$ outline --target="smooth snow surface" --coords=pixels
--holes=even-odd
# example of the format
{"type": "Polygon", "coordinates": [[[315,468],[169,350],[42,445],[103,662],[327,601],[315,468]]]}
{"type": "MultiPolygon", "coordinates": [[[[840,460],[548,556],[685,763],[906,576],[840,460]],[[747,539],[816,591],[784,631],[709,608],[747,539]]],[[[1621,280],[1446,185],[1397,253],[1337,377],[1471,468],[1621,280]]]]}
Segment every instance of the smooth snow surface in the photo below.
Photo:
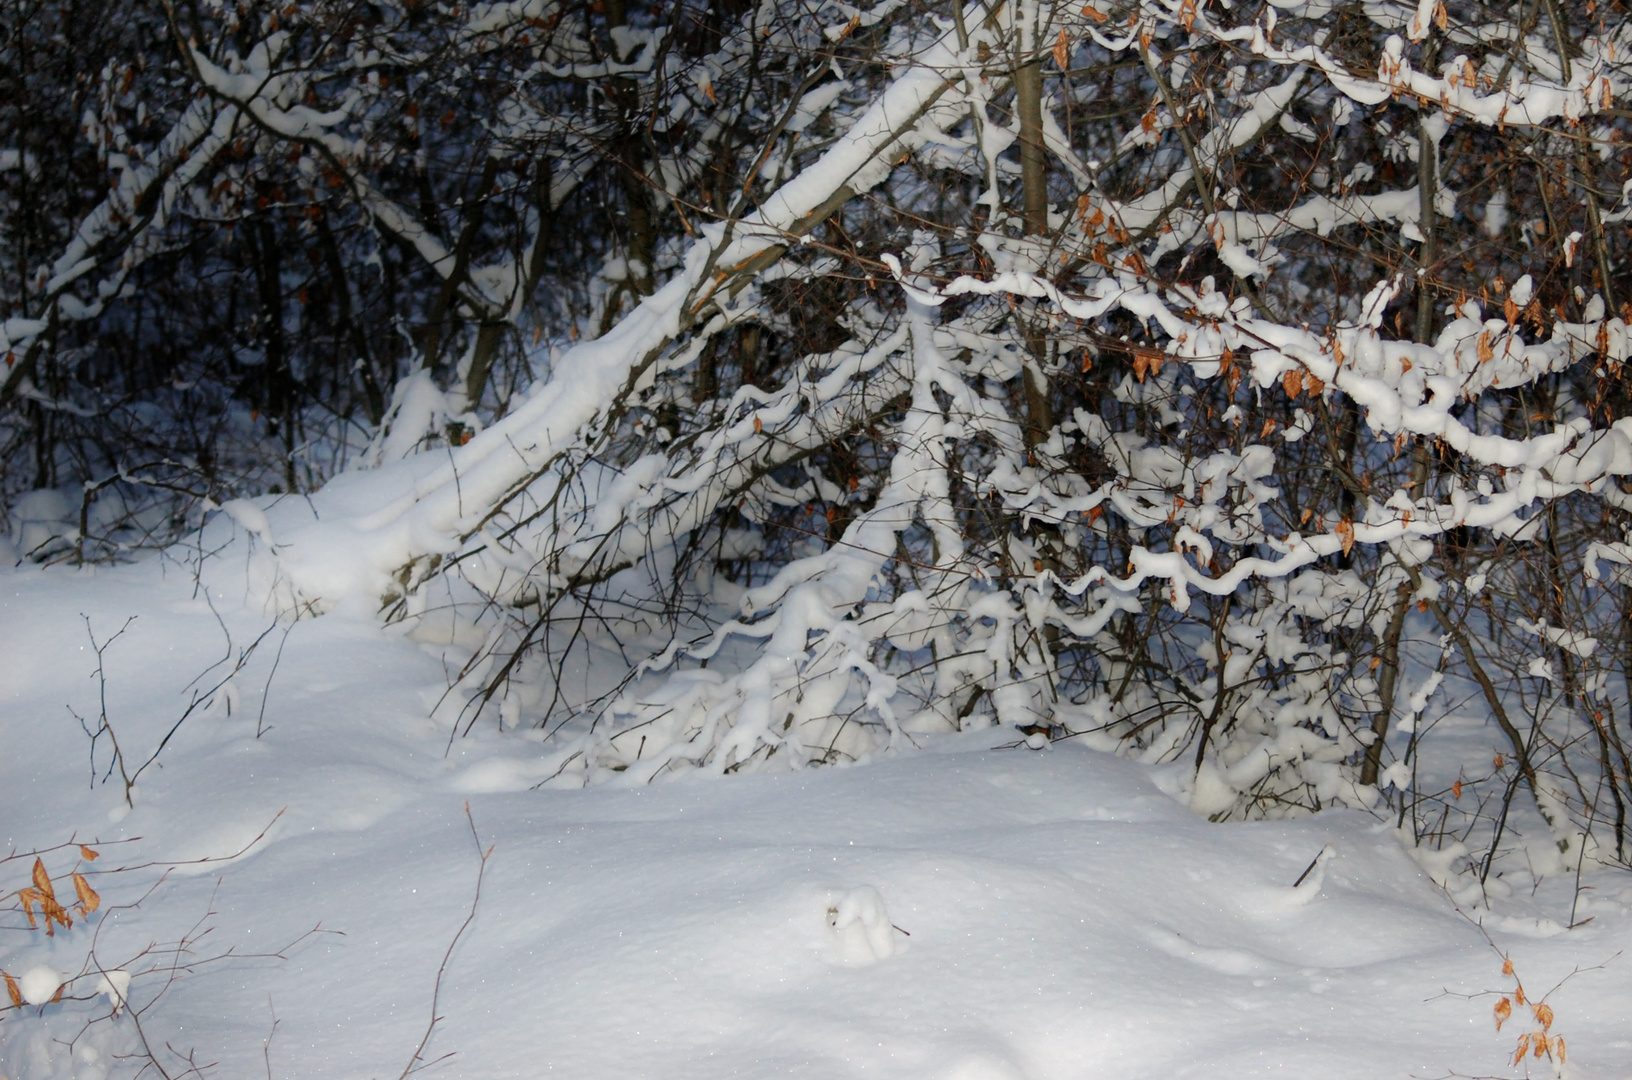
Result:
{"type": "MultiPolygon", "coordinates": [[[[196,708],[140,779],[128,810],[105,736],[96,746],[97,783],[77,713],[96,725],[98,686],[83,613],[100,642],[138,616],[106,652],[108,718],[133,769],[180,719],[195,687],[213,687],[270,621],[219,597],[213,613],[182,566],[157,563],[114,570],[8,570],[0,581],[0,800],[8,848],[19,852],[72,840],[101,846],[95,870],[226,856],[267,834],[239,859],[94,875],[103,910],[49,940],[13,913],[0,940],[0,964],[35,1002],[60,971],[78,975],[65,1002],[5,1012],[0,1023],[0,1073],[15,1080],[133,1075],[137,1033],[129,1013],[107,1019],[122,970],[147,1038],[172,1077],[188,1052],[208,1077],[396,1078],[427,1028],[438,965],[471,905],[479,861],[464,805],[491,851],[477,915],[447,963],[425,1077],[870,1077],[933,1080],[1431,1077],[1527,1075],[1510,1061],[1524,1008],[1497,1034],[1488,991],[1511,991],[1498,954],[1408,855],[1387,822],[1344,810],[1294,822],[1210,825],[1174,800],[1180,777],[1066,743],[1035,751],[1003,728],[962,734],[861,767],[572,790],[537,789],[538,737],[481,727],[464,739],[426,718],[450,679],[437,655],[369,622],[335,615],[272,628],[213,709],[196,708]],[[167,982],[161,948],[191,933],[193,967],[167,982]]],[[[1535,999],[1580,967],[1549,999],[1574,1078],[1632,1075],[1632,984],[1627,971],[1632,889],[1624,875],[1593,874],[1568,931],[1574,881],[1548,879],[1481,916],[1535,999]]],[[[3,863],[5,889],[28,886],[30,859],[3,863]]],[[[61,895],[75,854],[44,856],[61,895]]]]}

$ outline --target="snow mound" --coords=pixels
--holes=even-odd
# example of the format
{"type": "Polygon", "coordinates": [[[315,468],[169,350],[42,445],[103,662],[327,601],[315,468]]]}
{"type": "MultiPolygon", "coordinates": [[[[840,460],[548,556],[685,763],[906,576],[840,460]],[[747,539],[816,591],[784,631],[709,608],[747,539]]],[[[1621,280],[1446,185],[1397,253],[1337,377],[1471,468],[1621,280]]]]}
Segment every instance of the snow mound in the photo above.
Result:
{"type": "Polygon", "coordinates": [[[902,949],[896,942],[897,931],[892,924],[881,893],[874,886],[863,886],[850,890],[829,903],[826,911],[827,923],[830,930],[829,953],[834,963],[850,967],[867,966],[890,957],[902,949]]]}

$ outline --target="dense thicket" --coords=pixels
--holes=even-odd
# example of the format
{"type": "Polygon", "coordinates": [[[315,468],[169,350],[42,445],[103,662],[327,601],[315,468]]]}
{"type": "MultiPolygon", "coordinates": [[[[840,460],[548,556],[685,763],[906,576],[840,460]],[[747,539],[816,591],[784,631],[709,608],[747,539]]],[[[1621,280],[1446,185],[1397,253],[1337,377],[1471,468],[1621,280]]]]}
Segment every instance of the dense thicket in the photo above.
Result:
{"type": "Polygon", "coordinates": [[[1482,823],[1493,851],[1519,793],[1566,857],[1625,861],[1632,648],[1627,393],[1627,64],[1632,34],[1623,5],[1534,0],[1017,3],[689,3],[146,3],[7,3],[1,267],[8,366],[0,397],[4,479],[23,556],[91,559],[171,536],[234,495],[311,491],[343,468],[375,468],[394,496],[308,523],[229,503],[228,516],[263,542],[277,603],[312,613],[360,597],[460,649],[459,720],[543,728],[554,778],[779,767],[853,758],[930,733],[999,720],[1037,739],[1076,736],[1186,767],[1191,805],[1216,817],[1383,803],[1442,845],[1482,823]],[[1500,752],[1491,771],[1418,783],[1421,732],[1456,707],[1489,716],[1500,752]]]}

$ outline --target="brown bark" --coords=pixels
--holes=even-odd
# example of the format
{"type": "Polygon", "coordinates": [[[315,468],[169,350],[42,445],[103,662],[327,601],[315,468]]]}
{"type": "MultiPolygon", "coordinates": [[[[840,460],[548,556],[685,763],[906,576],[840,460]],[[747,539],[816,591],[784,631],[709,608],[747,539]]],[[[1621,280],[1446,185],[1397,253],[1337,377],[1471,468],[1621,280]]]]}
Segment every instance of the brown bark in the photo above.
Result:
{"type": "MultiPolygon", "coordinates": [[[[1023,229],[1026,236],[1042,236],[1048,233],[1047,159],[1043,133],[1041,56],[1033,47],[1030,55],[1020,54],[1013,76],[1020,131],[1019,139],[1022,177],[1023,229]]],[[[1027,445],[1034,446],[1046,439],[1054,424],[1050,387],[1043,366],[1047,362],[1048,344],[1044,326],[1029,319],[1025,327],[1025,335],[1031,356],[1024,368],[1023,379],[1027,419],[1025,434],[1027,445]]],[[[1035,46],[1035,34],[1021,33],[1021,44],[1035,46]]]]}

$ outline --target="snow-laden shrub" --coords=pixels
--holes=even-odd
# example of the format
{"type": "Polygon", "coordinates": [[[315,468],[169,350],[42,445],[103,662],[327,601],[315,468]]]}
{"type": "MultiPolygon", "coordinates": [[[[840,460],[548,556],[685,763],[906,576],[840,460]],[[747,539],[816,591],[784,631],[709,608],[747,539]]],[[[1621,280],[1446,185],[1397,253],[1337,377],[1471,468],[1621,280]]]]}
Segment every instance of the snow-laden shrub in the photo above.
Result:
{"type": "MultiPolygon", "coordinates": [[[[1284,814],[1340,803],[1423,817],[1424,799],[1450,812],[1464,781],[1424,789],[1416,757],[1438,686],[1455,679],[1491,718],[1499,758],[1471,783],[1508,792],[1476,813],[1500,841],[1513,791],[1527,791],[1564,857],[1625,858],[1627,589],[1632,423],[1627,417],[1623,131],[1632,30],[1625,21],[1518,3],[1214,4],[1192,0],[917,8],[765,3],[685,29],[611,3],[599,12],[532,0],[431,10],[380,4],[380,21],[325,38],[323,4],[287,25],[249,6],[185,44],[192,93],[165,135],[63,249],[41,301],[74,325],[92,323],[150,251],[136,242],[114,271],[87,257],[138,210],[256,191],[242,161],[289,165],[315,241],[331,215],[350,214],[430,278],[411,330],[418,365],[390,403],[376,391],[373,472],[348,472],[307,505],[228,503],[226,516],[255,535],[263,591],[284,609],[366,608],[446,647],[460,670],[441,713],[456,732],[480,721],[539,728],[561,784],[860,760],[960,727],[1006,724],[1033,742],[1075,736],[1186,768],[1185,797],[1210,816],[1284,814]],[[418,95],[479,105],[485,126],[461,136],[457,108],[430,127],[418,95]],[[508,341],[533,387],[497,394],[489,378],[508,341]],[[436,212],[437,181],[466,181],[457,216],[436,212]],[[483,152],[441,173],[461,137],[483,152]]],[[[13,393],[41,362],[46,323],[12,321],[13,393]]],[[[323,249],[377,268],[378,248],[323,249]]]]}

